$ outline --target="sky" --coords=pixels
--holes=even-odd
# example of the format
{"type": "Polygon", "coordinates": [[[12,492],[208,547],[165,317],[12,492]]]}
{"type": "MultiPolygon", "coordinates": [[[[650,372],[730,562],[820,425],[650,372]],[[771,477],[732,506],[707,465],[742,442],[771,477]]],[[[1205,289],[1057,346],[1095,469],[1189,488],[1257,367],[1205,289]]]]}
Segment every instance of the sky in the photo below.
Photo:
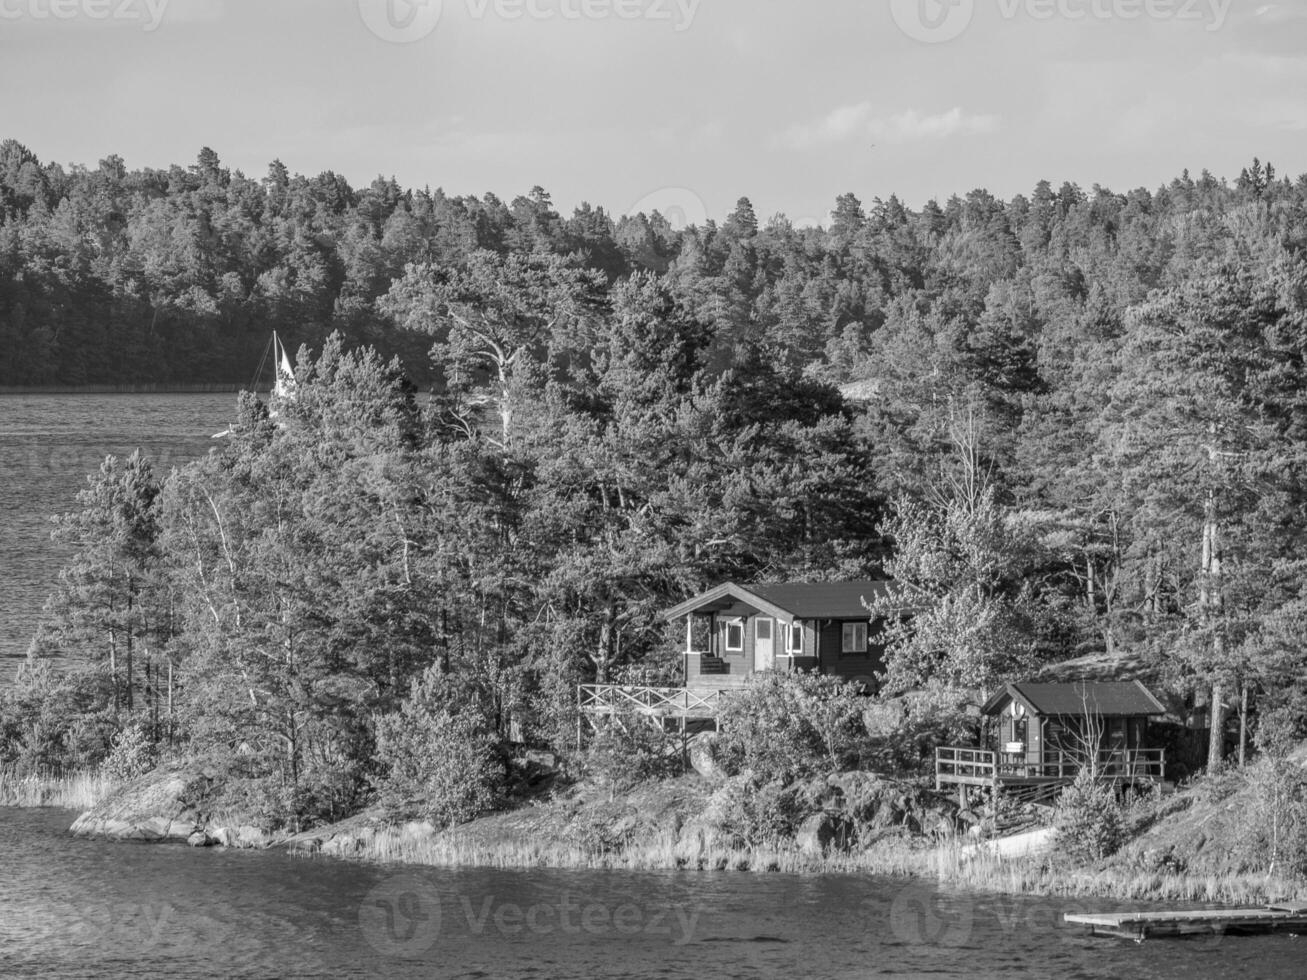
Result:
{"type": "Polygon", "coordinates": [[[983,187],[1003,198],[1030,191],[1040,179],[1116,189],[1156,188],[1187,169],[1232,178],[1257,155],[1293,177],[1307,170],[1307,1],[1185,0],[0,0],[0,138],[17,138],[45,161],[91,166],[115,152],[132,168],[193,164],[201,147],[212,147],[227,167],[262,177],[273,158],[306,175],[332,169],[360,187],[379,175],[456,194],[494,193],[507,200],[543,185],[564,215],[584,201],[619,214],[656,207],[691,220],[724,217],[744,195],[763,219],[781,212],[797,223],[825,222],[837,196],[850,191],[866,202],[896,194],[911,207],[983,187]]]}

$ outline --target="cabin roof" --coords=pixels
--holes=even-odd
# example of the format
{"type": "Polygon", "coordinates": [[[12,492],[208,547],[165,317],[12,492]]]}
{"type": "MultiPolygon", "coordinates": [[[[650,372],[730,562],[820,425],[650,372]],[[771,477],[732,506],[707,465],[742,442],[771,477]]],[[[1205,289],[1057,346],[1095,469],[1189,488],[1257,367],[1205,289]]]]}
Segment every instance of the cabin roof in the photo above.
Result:
{"type": "Polygon", "coordinates": [[[862,601],[891,596],[892,583],[878,580],[858,580],[843,582],[794,582],[762,584],[743,586],[728,582],[690,599],[664,612],[663,617],[670,621],[693,613],[721,612],[739,603],[786,621],[814,619],[867,619],[871,615],[862,601]]]}
{"type": "Polygon", "coordinates": [[[1101,716],[1137,716],[1165,714],[1166,709],[1139,680],[1125,682],[1086,681],[1062,683],[1010,683],[991,697],[983,707],[984,714],[998,714],[1011,700],[1019,700],[1030,710],[1042,716],[1091,714],[1101,716]]]}

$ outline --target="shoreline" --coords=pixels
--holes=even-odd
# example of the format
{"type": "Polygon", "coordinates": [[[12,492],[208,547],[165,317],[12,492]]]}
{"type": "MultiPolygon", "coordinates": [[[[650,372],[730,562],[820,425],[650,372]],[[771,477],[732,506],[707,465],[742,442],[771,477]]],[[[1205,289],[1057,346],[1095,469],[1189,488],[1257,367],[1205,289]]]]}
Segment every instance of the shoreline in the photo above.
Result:
{"type": "MultiPolygon", "coordinates": [[[[1007,856],[976,850],[976,842],[961,835],[937,840],[905,833],[892,834],[857,851],[807,850],[797,843],[776,847],[743,848],[724,845],[703,827],[675,826],[641,839],[588,847],[530,822],[549,804],[490,814],[443,832],[422,821],[388,822],[368,813],[297,835],[263,833],[243,823],[239,815],[225,814],[199,833],[200,844],[260,850],[281,849],[309,860],[323,858],[389,866],[458,869],[659,871],[866,875],[921,879],[948,888],[1007,895],[1130,902],[1256,905],[1307,899],[1307,881],[1232,870],[1213,873],[1148,870],[1130,865],[1139,855],[1128,845],[1114,857],[1090,866],[1071,866],[1046,853],[1007,856]]],[[[80,812],[79,822],[124,785],[100,776],[7,780],[0,775],[0,807],[57,808],[80,812]]],[[[166,825],[155,840],[199,845],[185,833],[170,833],[166,825]]],[[[118,834],[91,833],[84,835],[119,842],[118,834]]]]}

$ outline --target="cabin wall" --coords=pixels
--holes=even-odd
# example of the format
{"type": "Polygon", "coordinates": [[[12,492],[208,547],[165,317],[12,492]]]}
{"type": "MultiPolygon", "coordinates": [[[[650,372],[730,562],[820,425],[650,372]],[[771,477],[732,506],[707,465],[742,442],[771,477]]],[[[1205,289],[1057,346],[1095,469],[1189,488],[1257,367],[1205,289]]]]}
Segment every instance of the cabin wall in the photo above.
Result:
{"type": "Polygon", "coordinates": [[[842,649],[843,641],[843,627],[846,622],[866,622],[866,620],[822,620],[815,631],[817,643],[816,655],[821,672],[846,679],[861,678],[872,678],[884,670],[885,658],[885,645],[883,639],[883,620],[877,620],[869,624],[867,651],[859,653],[844,653],[842,649]]]}

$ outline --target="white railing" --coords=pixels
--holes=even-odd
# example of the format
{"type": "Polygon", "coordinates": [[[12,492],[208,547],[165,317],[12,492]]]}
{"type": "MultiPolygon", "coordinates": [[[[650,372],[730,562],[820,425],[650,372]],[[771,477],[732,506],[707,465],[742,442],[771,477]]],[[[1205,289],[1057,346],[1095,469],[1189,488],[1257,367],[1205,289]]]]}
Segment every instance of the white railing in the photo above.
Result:
{"type": "Polygon", "coordinates": [[[582,712],[593,714],[617,714],[628,712],[650,715],[691,716],[706,717],[716,714],[723,692],[710,690],[698,691],[682,688],[667,688],[615,685],[581,685],[579,689],[579,706],[582,712]]]}

